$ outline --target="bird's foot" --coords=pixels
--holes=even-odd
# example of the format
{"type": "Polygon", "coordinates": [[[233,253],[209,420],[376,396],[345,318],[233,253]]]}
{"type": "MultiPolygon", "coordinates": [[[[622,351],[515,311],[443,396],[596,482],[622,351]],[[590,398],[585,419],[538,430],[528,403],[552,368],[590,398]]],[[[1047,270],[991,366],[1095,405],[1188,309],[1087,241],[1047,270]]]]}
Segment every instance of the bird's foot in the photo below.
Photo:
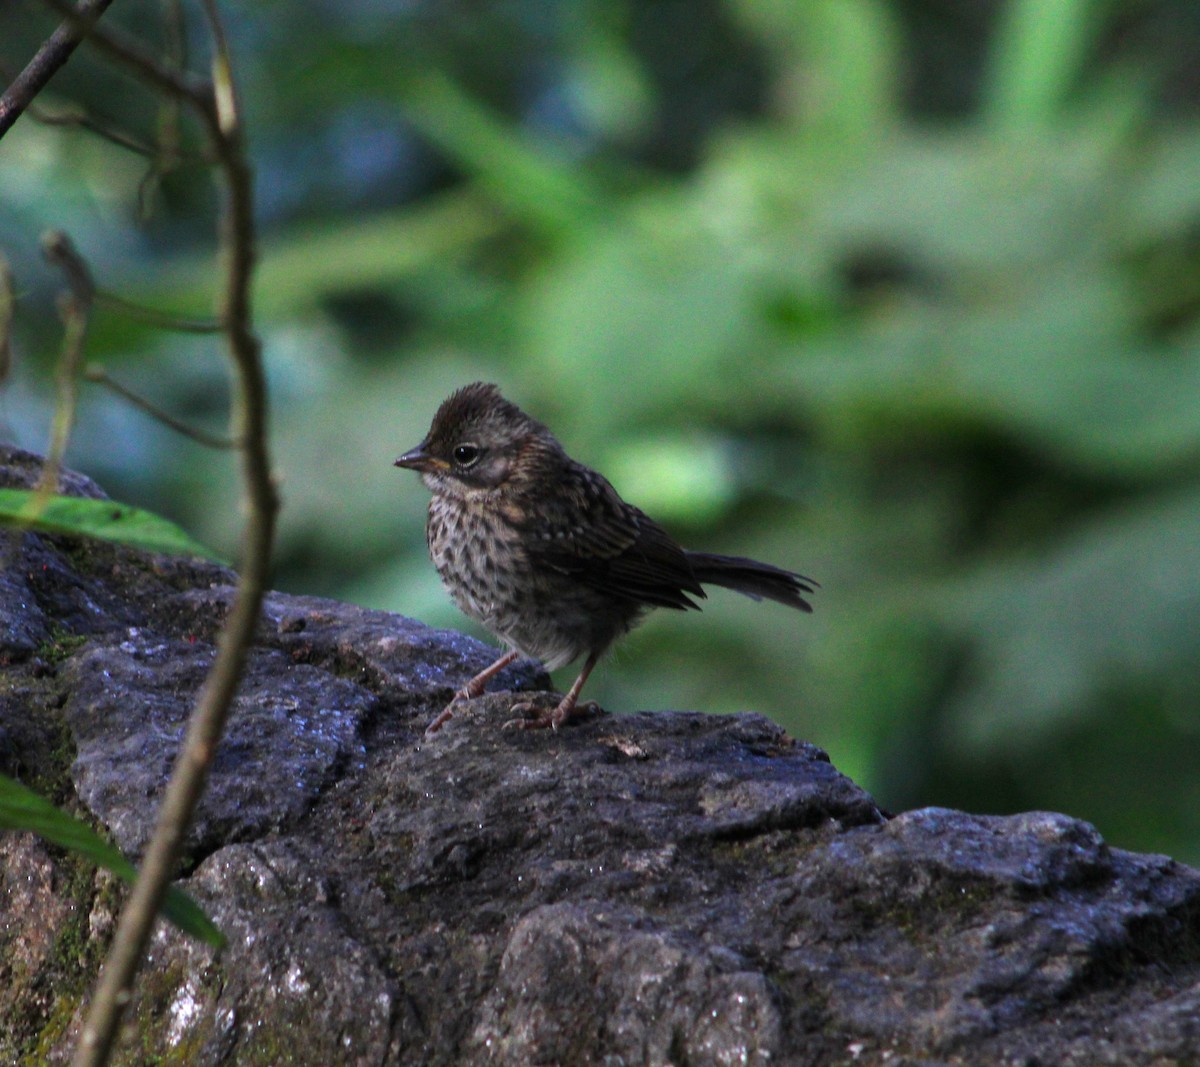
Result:
{"type": "Polygon", "coordinates": [[[588,701],[581,704],[569,695],[555,706],[547,707],[534,701],[524,701],[512,706],[511,711],[519,717],[508,720],[502,725],[502,729],[515,729],[526,730],[547,728],[556,730],[571,720],[588,715],[598,714],[601,709],[595,701],[588,701]]]}
{"type": "Polygon", "coordinates": [[[426,728],[425,735],[429,736],[438,731],[453,715],[453,711],[456,704],[474,699],[484,694],[487,682],[497,673],[518,658],[519,652],[510,650],[472,678],[459,690],[454,693],[450,703],[426,728]]]}

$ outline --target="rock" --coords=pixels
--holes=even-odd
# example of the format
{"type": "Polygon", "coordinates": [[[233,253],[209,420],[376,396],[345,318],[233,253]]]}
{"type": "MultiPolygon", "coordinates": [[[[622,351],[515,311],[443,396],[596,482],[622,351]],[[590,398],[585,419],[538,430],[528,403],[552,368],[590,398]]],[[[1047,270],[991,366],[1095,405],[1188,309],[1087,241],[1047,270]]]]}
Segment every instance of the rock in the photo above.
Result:
{"type": "MultiPolygon", "coordinates": [[[[258,651],[251,659],[185,846],[188,857],[297,824],[347,761],[362,759],[362,746],[357,737],[374,698],[360,687],[304,664],[295,664],[281,651],[258,651]]],[[[165,641],[132,627],[120,643],[94,642],[70,660],[65,679],[69,695],[63,711],[78,750],[72,773],[81,802],[106,825],[123,852],[139,855],[154,829],[147,798],[158,800],[185,730],[187,717],[213,660],[213,648],[178,639],[165,641]]]]}
{"type": "MultiPolygon", "coordinates": [[[[992,818],[930,808],[888,818],[819,751],[753,714],[719,717],[680,712],[593,715],[558,732],[501,731],[513,699],[495,693],[470,703],[430,740],[422,729],[465,678],[489,661],[490,650],[460,635],[331,601],[272,594],[199,816],[189,835],[182,883],[229,937],[220,955],[161,923],[130,1009],[122,1056],[204,1064],[1089,1064],[1154,1065],[1200,1061],[1200,874],[1166,858],[1111,850],[1088,825],[1055,813],[992,818]]],[[[221,567],[29,533],[8,541],[12,562],[0,577],[0,766],[95,821],[132,854],[145,847],[174,754],[232,596],[233,576],[221,567]]],[[[0,837],[0,1062],[66,1062],[120,900],[111,879],[28,834],[0,837]]],[[[545,686],[546,676],[526,662],[499,678],[510,689],[545,686]]],[[[36,465],[0,451],[0,484],[15,484],[36,465]]]]}

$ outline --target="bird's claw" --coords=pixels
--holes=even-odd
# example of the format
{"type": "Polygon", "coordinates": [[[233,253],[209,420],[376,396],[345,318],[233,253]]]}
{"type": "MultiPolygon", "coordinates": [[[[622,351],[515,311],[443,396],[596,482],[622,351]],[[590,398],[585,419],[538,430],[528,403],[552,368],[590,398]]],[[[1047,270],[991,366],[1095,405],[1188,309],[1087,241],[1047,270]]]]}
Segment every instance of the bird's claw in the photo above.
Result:
{"type": "Polygon", "coordinates": [[[502,725],[502,729],[557,729],[573,719],[598,713],[601,707],[594,701],[588,701],[581,704],[564,700],[552,708],[539,708],[534,701],[524,701],[512,706],[511,712],[521,717],[509,719],[502,725]]]}
{"type": "MultiPolygon", "coordinates": [[[[590,701],[581,703],[565,698],[552,708],[535,700],[527,700],[513,705],[510,710],[515,717],[504,722],[501,728],[526,730],[535,729],[557,729],[573,719],[598,714],[601,710],[598,702],[590,701]]],[[[480,695],[471,692],[469,684],[455,693],[451,701],[425,729],[425,736],[430,737],[441,729],[443,725],[453,717],[458,706],[480,695]]]]}
{"type": "Polygon", "coordinates": [[[532,702],[521,702],[511,707],[510,711],[519,716],[505,721],[502,725],[503,730],[517,729],[521,730],[549,728],[556,729],[558,724],[554,720],[557,709],[540,709],[532,702]]]}

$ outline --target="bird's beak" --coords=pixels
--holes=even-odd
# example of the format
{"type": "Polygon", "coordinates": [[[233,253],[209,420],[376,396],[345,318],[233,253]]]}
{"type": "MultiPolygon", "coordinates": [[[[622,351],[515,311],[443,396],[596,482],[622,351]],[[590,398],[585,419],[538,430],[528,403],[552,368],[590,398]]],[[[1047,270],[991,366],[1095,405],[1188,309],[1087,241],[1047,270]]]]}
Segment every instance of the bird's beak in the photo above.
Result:
{"type": "Polygon", "coordinates": [[[423,441],[421,444],[405,453],[394,462],[395,466],[422,472],[429,472],[447,467],[446,463],[429,455],[427,451],[427,441],[423,441]]]}

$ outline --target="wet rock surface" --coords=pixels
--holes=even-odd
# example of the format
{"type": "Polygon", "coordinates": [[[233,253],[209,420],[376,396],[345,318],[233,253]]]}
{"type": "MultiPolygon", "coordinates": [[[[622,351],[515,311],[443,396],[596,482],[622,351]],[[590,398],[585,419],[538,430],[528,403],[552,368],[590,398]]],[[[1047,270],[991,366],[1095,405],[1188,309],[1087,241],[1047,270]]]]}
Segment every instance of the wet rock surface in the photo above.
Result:
{"type": "MultiPolygon", "coordinates": [[[[464,679],[489,661],[490,650],[462,636],[341,603],[275,594],[268,599],[252,659],[188,847],[182,882],[230,939],[220,955],[162,924],[143,972],[118,1061],[218,1064],[1164,1064],[1200,1062],[1200,873],[1166,859],[1111,850],[1088,825],[1058,814],[984,817],[929,808],[888,818],[819,751],[754,715],[717,717],[678,712],[595,715],[556,733],[500,730],[513,701],[498,693],[470,703],[430,740],[422,729],[464,679]]],[[[173,756],[232,596],[233,575],[219,567],[60,538],[5,534],[0,582],[0,768],[95,821],[131,854],[145,846],[173,756]]],[[[0,1063],[65,1062],[122,896],[111,880],[29,834],[0,833],[0,1063]]],[[[0,484],[26,484],[37,458],[0,450],[0,484]]],[[[498,679],[510,689],[543,688],[546,677],[526,663],[498,679]]],[[[72,490],[96,496],[95,486],[75,475],[72,490]]]]}

